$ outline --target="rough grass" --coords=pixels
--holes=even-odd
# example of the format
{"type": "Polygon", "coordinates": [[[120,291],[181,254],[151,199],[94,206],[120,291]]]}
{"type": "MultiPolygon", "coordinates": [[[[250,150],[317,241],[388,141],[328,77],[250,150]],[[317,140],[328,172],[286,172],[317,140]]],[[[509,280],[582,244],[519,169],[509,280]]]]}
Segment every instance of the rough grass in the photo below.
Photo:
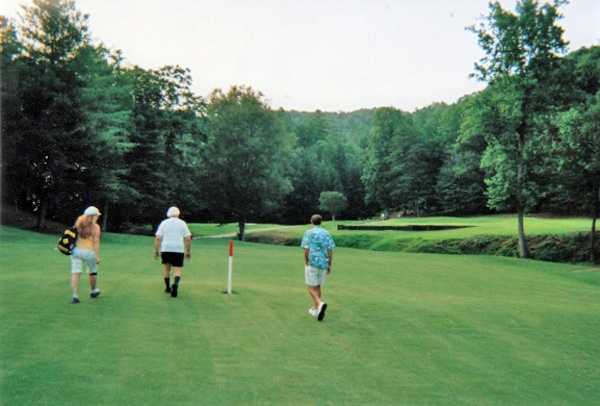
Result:
{"type": "Polygon", "coordinates": [[[310,302],[303,280],[301,249],[235,242],[234,252],[234,295],[225,295],[228,243],[223,240],[193,240],[192,259],[186,263],[179,297],[174,299],[163,293],[162,268],[153,258],[153,238],[103,233],[99,278],[100,298],[85,296],[86,282],[81,280],[81,304],[70,305],[69,259],[54,250],[58,238],[4,227],[0,233],[0,343],[0,389],[2,405],[167,405],[466,405],[524,406],[595,405],[600,397],[600,350],[596,342],[600,332],[600,272],[582,267],[498,257],[395,253],[336,248],[333,269],[322,291],[330,309],[321,324],[307,313],[310,302]]]}

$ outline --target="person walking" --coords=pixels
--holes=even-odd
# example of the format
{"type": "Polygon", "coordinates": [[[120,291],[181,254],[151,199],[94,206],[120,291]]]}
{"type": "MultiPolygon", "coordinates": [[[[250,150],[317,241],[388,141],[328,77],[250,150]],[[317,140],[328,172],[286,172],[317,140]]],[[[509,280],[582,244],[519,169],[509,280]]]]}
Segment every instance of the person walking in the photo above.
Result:
{"type": "Polygon", "coordinates": [[[78,295],[78,290],[80,277],[83,271],[83,266],[85,262],[89,276],[91,292],[91,298],[96,298],[101,292],[96,288],[97,278],[97,266],[100,262],[100,257],[99,253],[101,228],[97,223],[98,219],[101,214],[96,207],[90,206],[85,210],[83,215],[78,218],[75,224],[77,231],[77,237],[76,244],[71,255],[72,267],[71,271],[72,275],[71,281],[73,296],[71,303],[75,304],[80,302],[78,295]]]}
{"type": "Polygon", "coordinates": [[[313,228],[305,232],[301,245],[304,250],[305,268],[305,279],[308,286],[309,293],[313,300],[313,307],[309,310],[309,314],[317,317],[318,321],[322,321],[324,317],[328,305],[321,300],[321,288],[325,282],[325,275],[331,273],[332,257],[332,251],[336,246],[329,232],[321,228],[322,218],[319,214],[312,215],[311,221],[313,228]]]}
{"type": "Polygon", "coordinates": [[[164,268],[164,280],[166,287],[165,293],[171,293],[171,297],[177,297],[178,291],[178,287],[182,274],[182,269],[184,262],[184,247],[185,249],[185,259],[189,260],[191,257],[191,234],[185,222],[179,218],[180,212],[177,207],[170,207],[167,213],[168,219],[161,222],[156,232],[155,247],[155,259],[158,259],[160,248],[160,254],[164,268]],[[174,283],[170,287],[170,272],[172,268],[174,272],[174,283]]]}

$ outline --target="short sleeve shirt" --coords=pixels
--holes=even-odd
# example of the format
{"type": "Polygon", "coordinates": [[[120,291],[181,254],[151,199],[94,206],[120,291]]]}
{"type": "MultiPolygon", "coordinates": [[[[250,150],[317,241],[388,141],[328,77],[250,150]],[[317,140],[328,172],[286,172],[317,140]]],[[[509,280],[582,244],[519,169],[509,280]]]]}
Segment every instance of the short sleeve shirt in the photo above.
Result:
{"type": "Polygon", "coordinates": [[[301,245],[303,249],[309,248],[309,266],[320,269],[328,269],[328,250],[332,250],[336,247],[332,238],[329,232],[318,226],[305,232],[301,245]]]}
{"type": "Polygon", "coordinates": [[[159,225],[156,235],[162,237],[161,244],[161,252],[167,252],[184,253],[184,238],[192,235],[191,234],[186,223],[182,220],[176,217],[172,217],[165,220],[159,225]]]}

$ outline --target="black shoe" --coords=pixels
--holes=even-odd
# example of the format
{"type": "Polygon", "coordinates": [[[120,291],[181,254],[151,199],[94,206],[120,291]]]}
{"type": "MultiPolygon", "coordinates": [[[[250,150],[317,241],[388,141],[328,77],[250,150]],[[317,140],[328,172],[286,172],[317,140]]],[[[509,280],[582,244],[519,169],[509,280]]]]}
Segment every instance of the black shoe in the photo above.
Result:
{"type": "Polygon", "coordinates": [[[80,301],[78,298],[74,297],[73,296],[71,303],[74,304],[79,303],[80,301]]]}
{"type": "Polygon", "coordinates": [[[171,288],[168,286],[167,285],[165,292],[166,293],[171,293],[171,288]]]}
{"type": "Polygon", "coordinates": [[[177,297],[177,291],[178,285],[174,284],[173,283],[171,293],[171,297],[177,297]]]}
{"type": "Polygon", "coordinates": [[[91,298],[95,298],[99,296],[101,292],[98,290],[95,291],[90,294],[91,298]]]}
{"type": "Polygon", "coordinates": [[[318,309],[318,321],[322,321],[325,315],[325,311],[327,307],[327,304],[322,302],[318,309]]]}

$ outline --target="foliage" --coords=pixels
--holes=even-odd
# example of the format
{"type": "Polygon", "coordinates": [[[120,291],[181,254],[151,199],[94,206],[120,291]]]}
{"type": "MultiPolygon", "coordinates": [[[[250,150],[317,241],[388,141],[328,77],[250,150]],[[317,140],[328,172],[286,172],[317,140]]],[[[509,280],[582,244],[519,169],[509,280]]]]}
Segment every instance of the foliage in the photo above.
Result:
{"type": "Polygon", "coordinates": [[[82,90],[85,84],[81,77],[87,67],[83,60],[89,39],[87,24],[87,15],[83,15],[75,9],[73,1],[36,0],[32,6],[24,6],[18,26],[11,21],[3,19],[2,38],[3,89],[2,96],[2,142],[5,180],[3,190],[10,190],[10,200],[29,205],[38,213],[38,226],[43,228],[50,201],[60,195],[75,197],[85,189],[89,177],[85,169],[95,159],[88,146],[93,135],[85,130],[82,106],[82,90]]]}
{"type": "Polygon", "coordinates": [[[336,215],[346,209],[348,202],[347,198],[341,193],[337,192],[322,192],[319,197],[320,209],[332,214],[333,221],[335,221],[336,215]]]}
{"type": "MultiPolygon", "coordinates": [[[[284,224],[305,224],[318,209],[321,192],[337,192],[347,197],[347,207],[336,215],[348,219],[365,219],[382,212],[424,216],[436,213],[467,215],[482,213],[519,213],[521,241],[525,241],[523,218],[529,211],[591,216],[592,220],[591,248],[595,245],[595,220],[599,211],[597,127],[600,83],[600,47],[583,48],[562,57],[567,50],[559,24],[562,0],[544,4],[533,0],[519,0],[513,14],[494,1],[480,23],[469,28],[477,37],[485,56],[476,64],[474,76],[488,83],[487,88],[450,104],[436,103],[410,113],[391,107],[344,112],[271,111],[264,95],[245,86],[234,86],[228,95],[217,89],[204,99],[191,91],[192,78],[190,70],[173,64],[150,70],[127,62],[122,54],[92,41],[87,25],[88,16],[78,12],[72,0],[36,0],[22,9],[22,17],[16,21],[0,17],[2,84],[2,202],[38,214],[38,227],[47,226],[45,219],[68,223],[90,203],[102,208],[103,230],[153,229],[164,216],[167,206],[178,205],[187,220],[202,221],[274,222],[284,224]]],[[[527,253],[526,246],[518,245],[522,254],[527,253]]]]}
{"type": "Polygon", "coordinates": [[[277,115],[268,106],[262,94],[246,87],[233,86],[227,94],[217,89],[211,94],[207,112],[208,118],[208,137],[204,148],[201,153],[202,162],[198,180],[208,206],[212,213],[223,219],[235,218],[239,220],[240,230],[240,239],[244,239],[244,229],[247,218],[267,213],[273,208],[278,199],[290,190],[290,184],[287,178],[285,165],[291,145],[291,138],[284,128],[277,115]]]}
{"type": "Polygon", "coordinates": [[[486,54],[476,66],[475,76],[491,85],[495,102],[492,107],[496,117],[487,117],[484,126],[488,127],[496,121],[499,126],[493,126],[493,136],[488,139],[491,145],[487,161],[495,171],[497,175],[493,181],[488,183],[489,188],[487,192],[491,199],[490,204],[494,206],[503,206],[507,197],[514,193],[514,205],[519,216],[519,256],[526,259],[529,255],[527,249],[523,224],[523,217],[526,210],[526,197],[523,192],[526,188],[526,155],[536,145],[532,143],[536,133],[536,115],[543,114],[551,108],[553,101],[550,97],[552,65],[558,61],[558,55],[565,51],[567,44],[562,38],[563,29],[555,23],[562,17],[557,10],[565,1],[555,0],[553,6],[547,3],[541,7],[536,0],[518,0],[515,14],[505,10],[498,2],[490,4],[490,13],[478,27],[474,26],[469,28],[478,36],[479,44],[486,54]],[[511,176],[506,170],[509,165],[513,166],[515,173],[511,176]]]}

